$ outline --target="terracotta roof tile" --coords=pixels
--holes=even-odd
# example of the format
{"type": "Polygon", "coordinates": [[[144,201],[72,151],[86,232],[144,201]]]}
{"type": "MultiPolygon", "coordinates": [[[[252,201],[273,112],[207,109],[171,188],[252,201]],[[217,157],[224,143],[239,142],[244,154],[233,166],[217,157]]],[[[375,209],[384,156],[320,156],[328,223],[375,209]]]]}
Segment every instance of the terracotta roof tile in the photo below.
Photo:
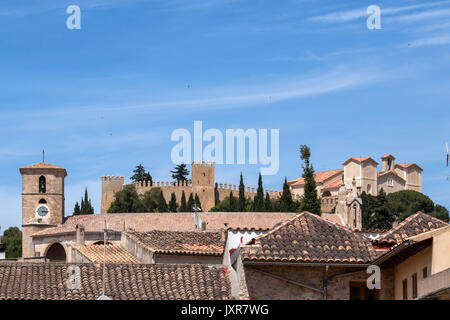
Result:
{"type": "Polygon", "coordinates": [[[413,166],[417,166],[422,172],[423,170],[423,169],[415,163],[397,163],[394,165],[399,167],[406,168],[413,166]]]}
{"type": "MultiPolygon", "coordinates": [[[[129,228],[139,232],[145,232],[153,230],[180,231],[195,231],[194,217],[194,213],[125,213],[123,214],[104,214],[84,215],[68,217],[64,224],[35,233],[33,236],[43,236],[68,233],[74,233],[77,224],[83,225],[86,233],[93,232],[103,232],[104,222],[106,219],[109,229],[120,231],[125,231],[129,228]]],[[[235,212],[231,213],[199,213],[200,218],[207,223],[207,231],[217,231],[223,228],[230,229],[243,229],[268,230],[277,224],[295,215],[295,213],[270,213],[235,212]]]]}
{"type": "Polygon", "coordinates": [[[346,160],[343,164],[344,165],[351,161],[352,160],[354,160],[358,162],[363,162],[369,160],[370,160],[377,164],[378,166],[378,162],[376,162],[373,158],[369,157],[350,157],[350,158],[346,160]]]}
{"type": "Polygon", "coordinates": [[[388,153],[390,154],[386,154],[381,157],[381,159],[383,159],[391,157],[395,159],[395,158],[392,154],[388,153]]]}
{"type": "Polygon", "coordinates": [[[149,250],[158,253],[173,253],[182,254],[205,255],[214,255],[221,256],[223,253],[225,245],[225,239],[222,239],[222,234],[219,232],[188,232],[166,231],[159,231],[156,230],[148,232],[126,232],[124,234],[137,242],[149,250]]]}
{"type": "MultiPolygon", "coordinates": [[[[343,173],[343,169],[335,169],[337,170],[332,170],[316,172],[314,175],[314,180],[315,178],[316,183],[322,183],[326,180],[336,175],[343,173]]],[[[304,184],[305,182],[303,177],[288,181],[288,183],[292,186],[299,186],[304,184]]]]}
{"type": "Polygon", "coordinates": [[[335,189],[341,187],[343,183],[342,180],[343,179],[338,179],[334,180],[327,182],[322,186],[322,190],[335,189]]]}
{"type": "MultiPolygon", "coordinates": [[[[110,244],[106,246],[106,263],[112,263],[135,264],[139,263],[139,260],[135,258],[135,257],[119,244],[110,244]]],[[[104,257],[104,246],[100,244],[101,245],[87,245],[74,248],[81,254],[92,262],[103,263],[104,257]]]]}
{"type": "Polygon", "coordinates": [[[66,169],[55,165],[43,162],[39,163],[38,163],[23,167],[22,167],[19,169],[22,174],[24,171],[36,169],[51,169],[60,171],[64,172],[65,175],[67,175],[66,169]]]}
{"type": "Polygon", "coordinates": [[[308,212],[304,212],[291,219],[265,234],[258,237],[249,245],[242,247],[242,256],[245,261],[272,262],[295,262],[326,263],[367,263],[377,256],[375,250],[373,250],[370,240],[348,229],[333,223],[329,222],[322,218],[308,212]]]}
{"type": "MultiPolygon", "coordinates": [[[[122,264],[106,264],[106,295],[115,300],[226,300],[231,299],[229,276],[221,267],[207,265],[143,264],[126,265],[122,264]]],[[[102,293],[102,274],[103,270],[100,264],[75,264],[80,267],[81,284],[80,289],[71,290],[66,286],[69,275],[67,268],[72,264],[58,263],[16,263],[0,263],[0,300],[96,300],[102,293]]]]}
{"type": "Polygon", "coordinates": [[[409,237],[413,236],[436,229],[444,227],[450,225],[442,221],[427,214],[423,213],[419,211],[415,214],[411,215],[398,225],[389,231],[374,240],[374,242],[379,243],[400,243],[404,241],[409,237]]]}
{"type": "Polygon", "coordinates": [[[387,170],[389,171],[382,172],[378,172],[378,177],[380,177],[391,174],[391,175],[395,176],[400,179],[404,181],[406,181],[405,179],[398,175],[395,171],[391,170],[387,170]]]}

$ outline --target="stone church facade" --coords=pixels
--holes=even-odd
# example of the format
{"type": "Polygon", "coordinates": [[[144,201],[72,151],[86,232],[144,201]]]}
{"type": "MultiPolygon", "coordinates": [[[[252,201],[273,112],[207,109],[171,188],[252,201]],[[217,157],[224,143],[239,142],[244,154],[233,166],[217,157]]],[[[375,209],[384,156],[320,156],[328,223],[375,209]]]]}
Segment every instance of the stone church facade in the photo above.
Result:
{"type": "MultiPolygon", "coordinates": [[[[419,167],[416,163],[395,163],[395,157],[391,154],[387,154],[381,157],[382,164],[381,171],[377,170],[379,163],[370,157],[352,157],[343,162],[343,168],[335,170],[323,171],[315,173],[318,194],[322,202],[322,212],[331,212],[337,205],[339,201],[339,194],[342,186],[356,194],[361,194],[363,191],[371,195],[376,196],[382,187],[387,194],[403,190],[413,190],[418,192],[422,192],[422,184],[421,177],[423,169],[419,167]]],[[[303,177],[288,181],[294,198],[298,199],[303,195],[304,181],[303,177]]]]}

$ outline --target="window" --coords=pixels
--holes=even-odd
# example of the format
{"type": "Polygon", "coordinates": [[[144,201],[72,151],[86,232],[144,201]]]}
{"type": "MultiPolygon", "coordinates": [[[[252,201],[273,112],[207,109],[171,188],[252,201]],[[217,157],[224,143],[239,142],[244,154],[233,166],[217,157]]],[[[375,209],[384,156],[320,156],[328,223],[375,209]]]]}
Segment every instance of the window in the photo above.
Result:
{"type": "Polygon", "coordinates": [[[405,279],[402,281],[403,293],[403,300],[407,300],[408,299],[407,286],[407,279],[405,279]]]}
{"type": "Polygon", "coordinates": [[[39,202],[39,204],[45,204],[48,202],[44,199],[40,199],[39,202]]]}
{"type": "Polygon", "coordinates": [[[416,273],[412,275],[412,297],[413,299],[417,298],[417,273],[416,273]]]}
{"type": "Polygon", "coordinates": [[[371,184],[368,184],[367,187],[367,193],[370,193],[371,189],[371,184]]]}
{"type": "Polygon", "coordinates": [[[46,178],[43,176],[42,175],[39,179],[39,193],[46,193],[46,178]]]}
{"type": "Polygon", "coordinates": [[[425,267],[422,269],[423,279],[427,278],[427,273],[428,275],[427,268],[428,267],[425,267]]]}
{"type": "Polygon", "coordinates": [[[394,182],[392,178],[389,178],[388,181],[388,186],[393,187],[394,186],[394,182]]]}
{"type": "Polygon", "coordinates": [[[354,281],[356,282],[351,282],[349,283],[350,291],[350,300],[377,300],[377,294],[376,290],[369,290],[367,287],[366,282],[358,282],[354,281]]]}

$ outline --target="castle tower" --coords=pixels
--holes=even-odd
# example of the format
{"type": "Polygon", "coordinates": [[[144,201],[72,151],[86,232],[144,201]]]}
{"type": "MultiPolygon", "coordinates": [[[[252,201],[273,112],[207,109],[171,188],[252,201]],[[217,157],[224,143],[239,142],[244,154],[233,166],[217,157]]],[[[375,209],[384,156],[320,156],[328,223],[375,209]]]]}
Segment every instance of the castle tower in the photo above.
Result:
{"type": "Polygon", "coordinates": [[[102,190],[101,209],[101,213],[107,213],[108,209],[110,208],[111,204],[114,200],[115,193],[123,189],[124,183],[124,176],[117,177],[113,176],[102,176],[102,190]]]}
{"type": "Polygon", "coordinates": [[[20,172],[22,176],[22,226],[23,230],[22,241],[22,256],[25,258],[34,256],[34,250],[31,235],[44,229],[62,224],[65,210],[64,205],[65,201],[64,192],[64,180],[67,175],[66,169],[47,163],[42,162],[40,163],[20,168],[20,172]]]}
{"type": "Polygon", "coordinates": [[[205,163],[205,161],[201,162],[197,162],[194,161],[191,168],[192,188],[194,195],[197,194],[200,200],[203,210],[208,210],[215,206],[215,196],[214,192],[215,180],[214,174],[215,170],[214,163],[210,162],[205,163]]]}

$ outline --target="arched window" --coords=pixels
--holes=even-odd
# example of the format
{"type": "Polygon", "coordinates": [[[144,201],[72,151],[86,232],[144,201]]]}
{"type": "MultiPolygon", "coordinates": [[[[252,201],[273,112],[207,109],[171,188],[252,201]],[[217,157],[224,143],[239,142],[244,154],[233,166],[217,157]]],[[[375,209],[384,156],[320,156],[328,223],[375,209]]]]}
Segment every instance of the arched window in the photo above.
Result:
{"type": "Polygon", "coordinates": [[[43,176],[42,175],[39,179],[39,193],[46,193],[46,178],[43,176]]]}
{"type": "Polygon", "coordinates": [[[39,202],[39,204],[45,204],[48,202],[44,199],[40,199],[39,202]]]}

